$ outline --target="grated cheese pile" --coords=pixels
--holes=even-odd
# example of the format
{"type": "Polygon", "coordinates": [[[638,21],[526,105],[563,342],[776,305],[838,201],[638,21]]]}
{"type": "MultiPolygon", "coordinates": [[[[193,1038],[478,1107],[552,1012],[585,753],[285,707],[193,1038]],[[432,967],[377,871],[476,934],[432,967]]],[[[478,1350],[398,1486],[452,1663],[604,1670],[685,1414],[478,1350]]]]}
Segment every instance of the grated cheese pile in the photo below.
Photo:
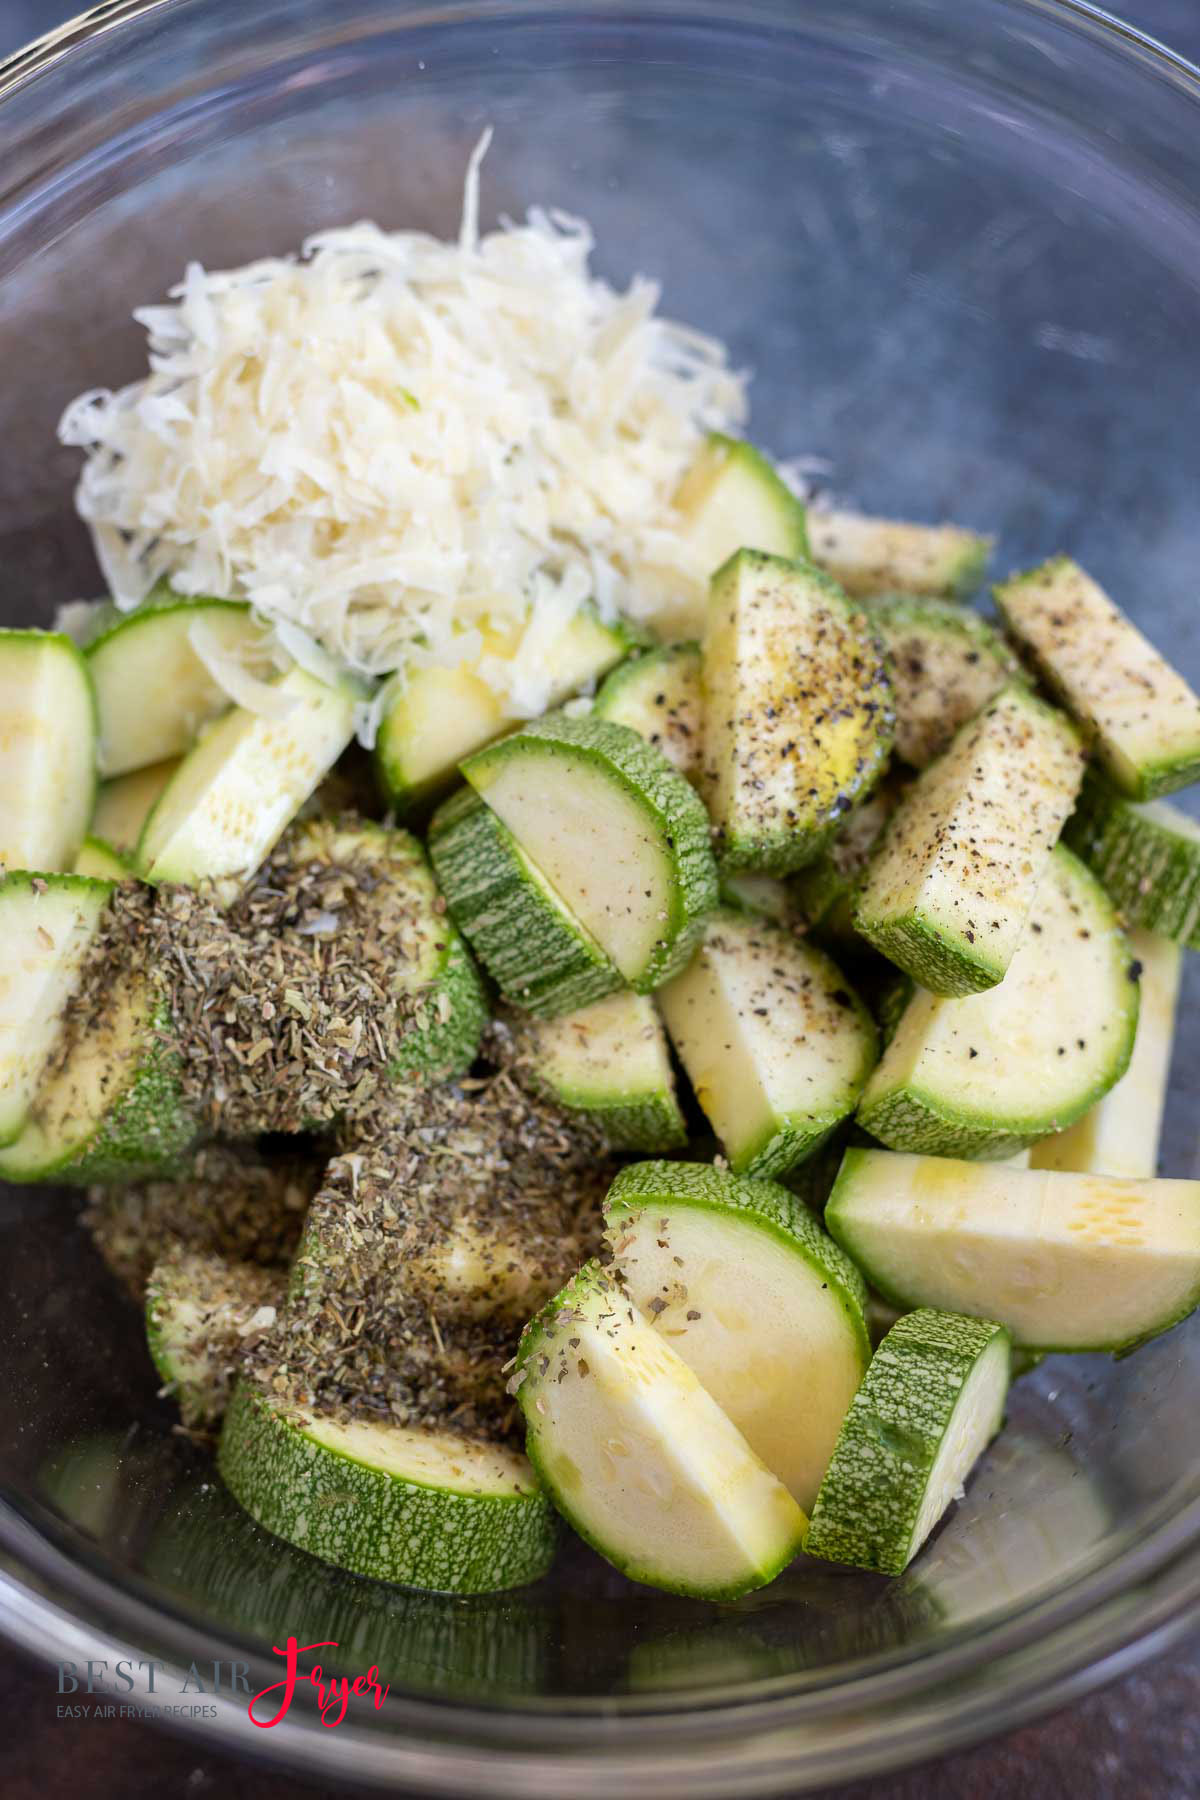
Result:
{"type": "Polygon", "coordinates": [[[547,704],[547,654],[562,626],[589,600],[603,615],[650,619],[673,577],[697,578],[670,499],[705,430],[737,428],[745,413],[744,383],[717,342],[657,316],[658,286],[639,277],[621,294],[589,272],[593,238],[583,221],[541,209],[480,237],[477,174],[487,135],[471,157],[458,242],[363,223],[312,237],[299,259],[267,260],[225,273],[190,265],[170,304],[136,312],[148,335],[150,375],[119,392],[90,391],[66,409],[59,437],[88,452],[76,496],[116,602],[129,609],[164,577],[178,592],[249,599],[289,656],[313,641],[345,668],[367,675],[470,657],[513,715],[532,716],[547,704]],[[511,647],[516,654],[483,654],[482,627],[511,647]]]}

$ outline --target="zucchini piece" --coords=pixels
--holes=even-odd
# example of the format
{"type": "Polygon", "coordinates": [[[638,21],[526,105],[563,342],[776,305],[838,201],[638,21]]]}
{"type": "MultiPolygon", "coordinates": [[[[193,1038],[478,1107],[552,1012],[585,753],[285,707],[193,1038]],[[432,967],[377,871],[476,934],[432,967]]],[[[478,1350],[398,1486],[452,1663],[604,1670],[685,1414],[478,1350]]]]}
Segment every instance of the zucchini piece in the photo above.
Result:
{"type": "Polygon", "coordinates": [[[901,789],[887,778],[882,785],[850,813],[825,849],[811,862],[789,878],[789,889],[808,926],[826,939],[842,946],[862,948],[853,920],[854,897],[862,875],[899,800],[901,789]]]}
{"type": "Polygon", "coordinates": [[[458,931],[447,914],[423,847],[410,832],[350,816],[345,819],[311,819],[296,827],[286,844],[287,860],[298,867],[314,863],[346,869],[360,891],[378,896],[380,929],[396,947],[392,963],[392,993],[412,998],[415,1004],[388,1072],[397,1077],[439,1082],[465,1072],[475,1059],[490,1012],[482,980],[458,931]]]}
{"type": "Polygon", "coordinates": [[[1064,846],[1058,846],[1039,887],[1029,925],[1001,985],[957,1001],[916,989],[863,1093],[857,1112],[859,1125],[893,1149],[989,1160],[1010,1156],[1079,1118],[1121,1079],[1131,1056],[1138,1017],[1138,982],[1130,947],[1107,897],[1089,871],[1064,846]]]}
{"type": "Polygon", "coordinates": [[[805,1511],[811,1508],[848,1407],[865,1373],[871,1355],[864,1313],[866,1289],[859,1273],[796,1197],[773,1182],[747,1180],[704,1165],[656,1162],[628,1166],[617,1175],[604,1206],[612,1269],[623,1291],[694,1374],[755,1452],[805,1511]]]}
{"type": "Polygon", "coordinates": [[[808,513],[812,560],[826,570],[850,595],[872,596],[894,591],[917,595],[952,598],[970,594],[981,582],[994,539],[951,523],[933,526],[836,511],[808,513]]]}
{"type": "MultiPolygon", "coordinates": [[[[459,763],[513,726],[500,696],[481,677],[475,664],[461,663],[451,668],[435,666],[401,671],[389,683],[375,745],[375,766],[386,802],[398,816],[407,817],[430,805],[457,781],[459,763]]],[[[548,705],[555,706],[603,675],[644,640],[626,621],[605,625],[587,605],[565,623],[555,640],[543,648],[544,667],[554,670],[548,705]]],[[[520,643],[519,632],[484,631],[481,657],[514,658],[520,643]]]]}
{"type": "Polygon", "coordinates": [[[109,882],[118,882],[133,878],[134,873],[130,859],[118,854],[111,844],[102,838],[90,835],[85,838],[75,861],[74,874],[91,879],[109,882]]]}
{"type": "Polygon", "coordinates": [[[1160,799],[1139,804],[1124,797],[1094,770],[1087,771],[1076,811],[1064,829],[1064,838],[1098,876],[1130,924],[1200,950],[1200,825],[1177,807],[1160,799]]]}
{"type": "Polygon", "coordinates": [[[863,1384],[851,1404],[815,1506],[806,1550],[815,1557],[891,1575],[902,1574],[952,1503],[960,1497],[973,1467],[1002,1426],[1010,1375],[1010,1340],[1000,1324],[923,1308],[898,1319],[879,1345],[863,1384]]]}
{"type": "Polygon", "coordinates": [[[178,766],[178,760],[172,759],[102,782],[98,789],[90,829],[92,835],[108,843],[118,855],[125,856],[135,852],[147,817],[178,766]]]}
{"type": "Polygon", "coordinates": [[[1071,723],[1019,685],[1009,685],[958,732],[946,754],[918,777],[902,798],[863,879],[855,907],[855,927],[875,948],[935,994],[966,995],[1001,983],[1017,949],[1054,844],[1074,802],[1083,773],[1083,755],[1071,723]]]}
{"type": "Polygon", "coordinates": [[[770,920],[778,925],[790,927],[795,923],[795,910],[787,882],[781,878],[745,870],[727,870],[721,874],[719,887],[721,904],[728,908],[770,920]]]}
{"type": "Polygon", "coordinates": [[[1019,661],[1001,637],[983,618],[955,602],[900,594],[880,597],[872,603],[872,616],[888,657],[895,701],[895,752],[908,765],[921,770],[947,749],[956,731],[1012,680],[1023,677],[1019,661]]]}
{"type": "Polygon", "coordinates": [[[0,879],[0,920],[5,949],[5,972],[0,989],[0,1145],[11,1145],[23,1128],[42,1079],[57,1046],[63,1015],[80,983],[85,958],[111,891],[108,884],[76,875],[12,873],[0,879]]]}
{"type": "Polygon", "coordinates": [[[87,829],[95,795],[96,708],[86,666],[75,644],[64,634],[34,630],[2,629],[0,641],[0,870],[63,871],[72,869],[87,829]]]}
{"type": "Polygon", "coordinates": [[[382,1419],[309,1414],[297,1405],[270,1399],[245,1380],[238,1385],[226,1415],[218,1452],[218,1470],[233,1496],[263,1528],[322,1560],[361,1576],[444,1593],[494,1592],[532,1582],[547,1571],[556,1550],[558,1524],[524,1456],[502,1446],[445,1431],[428,1431],[382,1419]]]}
{"type": "Polygon", "coordinates": [[[204,726],[229,707],[229,694],[220,687],[192,646],[192,627],[201,626],[217,651],[239,657],[259,647],[263,637],[247,603],[210,598],[189,599],[160,588],[140,607],[122,614],[114,611],[111,624],[89,640],[85,653],[96,694],[99,733],[97,763],[102,776],[113,777],[183,754],[204,726]]]}
{"type": "Polygon", "coordinates": [[[687,1143],[687,1130],[679,1108],[667,1040],[652,999],[626,990],[609,996],[581,1010],[549,1020],[529,1020],[517,1026],[518,1043],[528,1062],[528,1078],[561,1106],[594,1122],[612,1147],[635,1150],[664,1150],[687,1143]]]}
{"type": "Polygon", "coordinates": [[[867,1011],[832,962],[820,950],[767,921],[727,911],[714,917],[689,968],[662,991],[659,1001],[667,1029],[697,1097],[736,1174],[780,1175],[815,1151],[841,1119],[851,1114],[877,1054],[876,1031],[867,1011]]]}
{"type": "Polygon", "coordinates": [[[139,870],[146,880],[196,886],[209,881],[224,904],[234,899],[351,739],[358,693],[349,681],[332,687],[296,666],[273,684],[285,707],[278,717],[265,717],[235,706],[226,711],[182,760],[146,820],[136,853],[139,870]]]}
{"type": "Polygon", "coordinates": [[[569,1523],[598,1553],[633,1580],[702,1599],[732,1599],[772,1580],[802,1548],[807,1522],[804,1514],[680,1357],[637,1311],[617,1283],[595,1262],[588,1264],[540,1313],[522,1335],[512,1386],[526,1420],[528,1458],[569,1523]]]}
{"type": "Polygon", "coordinates": [[[1134,800],[1147,801],[1200,780],[1200,698],[1093,579],[1069,557],[1058,557],[1027,573],[1012,578],[992,590],[1006,626],[1047,683],[1082,724],[1107,775],[1118,788],[1134,800]]]}
{"type": "Polygon", "coordinates": [[[242,1364],[248,1339],[273,1325],[287,1284],[283,1272],[193,1252],[174,1252],[154,1266],[144,1300],[147,1343],[156,1370],[178,1404],[183,1424],[191,1429],[214,1426],[223,1415],[242,1364]]]}
{"type": "Polygon", "coordinates": [[[1140,1178],[1153,1177],[1157,1171],[1160,1133],[1167,1091],[1183,953],[1179,945],[1139,930],[1130,933],[1130,945],[1140,972],[1140,1002],[1135,1041],[1128,1068],[1116,1085],[1071,1127],[1036,1144],[1029,1159],[1032,1167],[1140,1178]]]}
{"type": "Polygon", "coordinates": [[[63,1035],[19,1136],[0,1152],[0,1178],[16,1183],[52,1181],[81,1185],[124,1182],[175,1168],[197,1135],[197,1124],[182,1102],[178,1077],[179,1061],[166,1011],[144,978],[100,995],[91,1016],[77,1019],[69,1010],[63,1035]]]}
{"type": "Polygon", "coordinates": [[[620,972],[582,924],[573,915],[502,822],[470,787],[464,787],[439,808],[429,828],[429,852],[451,915],[503,995],[514,1005],[543,1018],[572,1013],[623,986],[620,972]]]}
{"type": "Polygon", "coordinates": [[[876,784],[886,765],[892,738],[891,691],[882,651],[867,614],[813,566],[740,550],[714,575],[702,652],[705,708],[704,779],[723,865],[783,874],[814,858],[846,812],[876,784]]]}
{"type": "Polygon", "coordinates": [[[1185,1318],[1200,1302],[1200,1181],[1137,1180],[1072,1172],[1026,1170],[884,1151],[848,1149],[825,1215],[827,1227],[881,1295],[903,1310],[930,1305],[1003,1322],[1017,1346],[1033,1352],[1129,1350],[1185,1318]]]}
{"type": "Polygon", "coordinates": [[[682,637],[699,636],[704,629],[710,578],[738,549],[749,548],[791,560],[809,555],[805,505],[785,483],[769,459],[747,442],[713,432],[673,496],[680,540],[691,571],[640,570],[640,580],[654,590],[655,616],[661,626],[682,637]]]}
{"type": "Polygon", "coordinates": [[[608,675],[596,695],[591,716],[624,725],[634,730],[656,748],[690,781],[698,781],[703,758],[703,704],[701,686],[701,649],[695,642],[662,646],[627,659],[608,675]]]}
{"type": "Polygon", "coordinates": [[[685,965],[717,898],[717,875],[709,840],[709,820],[697,795],[664,756],[628,728],[603,720],[552,714],[531,723],[463,762],[463,774],[635,991],[651,992],[685,965]]]}

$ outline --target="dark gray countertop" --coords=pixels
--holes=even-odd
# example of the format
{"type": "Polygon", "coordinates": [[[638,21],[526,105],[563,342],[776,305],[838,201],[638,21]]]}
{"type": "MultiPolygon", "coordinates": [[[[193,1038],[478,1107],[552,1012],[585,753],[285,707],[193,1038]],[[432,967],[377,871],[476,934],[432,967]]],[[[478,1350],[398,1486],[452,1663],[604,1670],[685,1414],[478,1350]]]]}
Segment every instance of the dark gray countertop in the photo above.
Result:
{"type": "MultiPolygon", "coordinates": [[[[1092,1800],[1185,1800],[1200,1793],[1200,1633],[1187,1646],[1071,1709],[986,1746],[896,1779],[862,1784],[842,1792],[858,1800],[1053,1800],[1066,1793],[1092,1800]]],[[[211,1794],[226,1800],[282,1800],[285,1795],[325,1792],[204,1752],[203,1747],[129,1721],[75,1722],[56,1718],[57,1699],[48,1673],[0,1652],[0,1713],[7,1722],[2,1788],[6,1800],[45,1800],[81,1790],[93,1800],[196,1800],[211,1794]]],[[[1187,54],[1200,58],[1200,5],[1197,0],[1129,0],[1123,11],[1133,22],[1187,54]]],[[[0,0],[0,55],[79,10],[67,0],[0,0]]]]}

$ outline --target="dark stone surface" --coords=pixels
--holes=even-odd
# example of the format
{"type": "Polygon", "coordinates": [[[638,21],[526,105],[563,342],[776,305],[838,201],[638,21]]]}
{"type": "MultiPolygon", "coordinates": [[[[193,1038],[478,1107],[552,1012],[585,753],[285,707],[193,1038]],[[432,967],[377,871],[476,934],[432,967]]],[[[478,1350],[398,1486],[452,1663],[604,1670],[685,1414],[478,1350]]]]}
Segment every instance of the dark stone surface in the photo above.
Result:
{"type": "MultiPolygon", "coordinates": [[[[1065,1712],[1019,1731],[1002,1740],[896,1779],[856,1785],[842,1792],[858,1800],[991,1800],[1048,1800],[1066,1793],[1092,1800],[1183,1800],[1200,1792],[1200,1641],[1198,1636],[1188,1646],[1065,1712]]],[[[6,1800],[40,1800],[83,1791],[94,1800],[186,1800],[213,1794],[225,1800],[282,1800],[282,1795],[332,1793],[266,1773],[259,1767],[205,1754],[201,1746],[128,1721],[61,1721],[51,1675],[9,1654],[0,1654],[0,1715],[7,1721],[0,1788],[6,1800]]],[[[1195,0],[1131,0],[1123,10],[1136,24],[1186,53],[1200,58],[1200,9],[1195,0]]],[[[77,10],[59,0],[0,0],[0,55],[77,10]]]]}

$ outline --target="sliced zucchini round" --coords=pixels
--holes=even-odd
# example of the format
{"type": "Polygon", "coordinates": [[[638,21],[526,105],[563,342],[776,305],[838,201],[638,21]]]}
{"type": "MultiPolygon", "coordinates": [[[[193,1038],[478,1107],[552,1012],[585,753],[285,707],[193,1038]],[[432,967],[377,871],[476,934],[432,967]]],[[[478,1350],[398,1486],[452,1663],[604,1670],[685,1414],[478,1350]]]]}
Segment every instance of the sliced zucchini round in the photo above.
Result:
{"type": "Polygon", "coordinates": [[[1132,800],[1147,801],[1200,780],[1200,697],[1089,575],[1065,555],[1003,583],[992,591],[1009,632],[1029,655],[1043,679],[1082,724],[1109,779],[1132,800]]]}
{"type": "Polygon", "coordinates": [[[849,1149],[825,1213],[826,1226],[882,1296],[901,1309],[929,1306],[998,1320],[1008,1328],[1015,1344],[1028,1351],[1126,1351],[1173,1326],[1200,1304],[1200,1181],[1142,1180],[961,1162],[945,1158],[849,1149]]]}
{"type": "Polygon", "coordinates": [[[905,1315],[892,1326],[876,1351],[862,1387],[852,1401],[815,1505],[806,1551],[813,1556],[894,1576],[903,1572],[951,1504],[960,1497],[972,1469],[1002,1424],[1010,1374],[1010,1344],[1006,1330],[994,1323],[923,1308],[905,1315]]]}
{"type": "Polygon", "coordinates": [[[495,813],[467,786],[440,806],[429,828],[429,852],[451,915],[503,995],[514,1005],[543,1018],[572,1013],[623,986],[619,970],[562,900],[495,813]]]}
{"type": "Polygon", "coordinates": [[[876,1031],[868,1013],[834,964],[816,947],[765,920],[726,910],[714,916],[689,967],[658,995],[666,1027],[696,1095],[736,1174],[779,1175],[814,1152],[842,1118],[851,1113],[876,1058],[876,1031]]]}
{"type": "Polygon", "coordinates": [[[523,1456],[504,1447],[447,1432],[406,1427],[388,1419],[332,1418],[268,1398],[249,1382],[239,1383],[225,1417],[218,1454],[218,1470],[232,1494],[262,1527],[328,1563],[366,1577],[444,1593],[493,1592],[525,1584],[544,1574],[553,1559],[558,1536],[554,1511],[523,1456]]]}
{"type": "Polygon", "coordinates": [[[175,1168],[197,1134],[197,1124],[182,1102],[178,1076],[179,1060],[166,1011],[145,979],[133,979],[120,989],[103,995],[95,1014],[84,1021],[67,1016],[65,1035],[56,1048],[20,1134],[0,1152],[0,1177],[13,1182],[116,1183],[175,1168]]]}
{"type": "Polygon", "coordinates": [[[463,762],[463,774],[513,836],[525,854],[636,991],[652,992],[686,963],[718,896],[708,817],[694,791],[667,759],[630,729],[610,721],[553,714],[525,726],[463,762]]]}
{"type": "Polygon", "coordinates": [[[391,961],[392,993],[410,1003],[403,1020],[403,1034],[389,1067],[393,1075],[438,1082],[464,1072],[474,1060],[490,1012],[482,980],[456,928],[447,914],[422,845],[409,831],[352,817],[310,819],[297,826],[285,842],[288,861],[298,866],[313,863],[345,869],[360,891],[375,897],[379,925],[393,949],[391,961]]]}
{"type": "Polygon", "coordinates": [[[596,695],[591,715],[630,727],[656,748],[690,781],[698,780],[703,758],[703,703],[701,687],[701,653],[699,644],[690,642],[648,650],[623,662],[608,675],[596,695]]]}
{"type": "Polygon", "coordinates": [[[956,996],[981,991],[1002,982],[1020,941],[1051,850],[1074,803],[1083,774],[1083,751],[1071,723],[1018,684],[1010,684],[957,733],[948,751],[917,778],[903,796],[862,881],[855,907],[855,927],[874,947],[933,993],[956,996]]]}
{"type": "Polygon", "coordinates": [[[610,1266],[623,1291],[692,1371],[756,1453],[806,1511],[810,1509],[848,1407],[865,1373],[871,1355],[864,1314],[866,1288],[859,1273],[799,1199],[775,1183],[743,1179],[702,1164],[652,1162],[620,1170],[605,1201],[606,1233],[612,1259],[610,1266]]]}
{"type": "Polygon", "coordinates": [[[84,960],[111,891],[109,883],[76,875],[11,873],[0,879],[0,933],[3,939],[4,973],[0,1011],[0,1145],[11,1145],[22,1130],[59,1039],[65,1010],[80,983],[84,960]]]}
{"type": "Polygon", "coordinates": [[[836,511],[809,512],[809,528],[812,560],[831,574],[848,593],[857,596],[872,596],[897,591],[916,595],[955,597],[971,593],[980,583],[991,551],[993,539],[951,523],[933,526],[836,511]]]}
{"type": "Polygon", "coordinates": [[[358,692],[350,682],[331,687],[297,666],[273,684],[283,710],[269,718],[235,706],[223,715],[183,758],[146,820],[136,853],[139,870],[150,882],[211,883],[220,900],[231,901],[269,853],[275,842],[352,738],[358,692]]]}
{"type": "Polygon", "coordinates": [[[569,1014],[546,1020],[528,1019],[516,1025],[523,1074],[561,1106],[596,1124],[612,1148],[651,1151],[670,1149],[687,1143],[687,1129],[679,1108],[665,1033],[652,999],[624,990],[569,1014]]]}
{"type": "Polygon", "coordinates": [[[872,616],[888,657],[896,708],[895,754],[916,770],[925,767],[948,748],[955,732],[1010,681],[1021,677],[1021,667],[1014,653],[983,618],[953,601],[897,594],[879,597],[871,605],[872,616]]]}
{"type": "Polygon", "coordinates": [[[1182,971],[1182,948],[1169,940],[1136,930],[1130,933],[1130,947],[1140,971],[1140,1000],[1134,1048],[1126,1072],[1113,1088],[1070,1127],[1037,1143],[1028,1154],[1029,1166],[1148,1179],[1157,1173],[1160,1132],[1164,1114],[1174,1036],[1175,1012],[1182,971]]]}
{"type": "Polygon", "coordinates": [[[704,784],[723,866],[785,874],[815,857],[843,816],[880,779],[890,751],[893,721],[891,691],[882,649],[868,615],[814,566],[740,550],[713,577],[703,648],[704,730],[704,784]]]}
{"type": "Polygon", "coordinates": [[[89,640],[85,654],[96,693],[99,726],[98,765],[103,776],[111,778],[183,754],[201,728],[229,707],[229,698],[192,645],[192,628],[201,624],[217,651],[238,656],[252,651],[263,638],[246,603],[216,599],[188,599],[163,588],[135,610],[120,614],[114,608],[109,625],[89,640]]]}
{"type": "Polygon", "coordinates": [[[90,827],[91,833],[109,844],[121,856],[130,855],[136,851],[147,817],[178,766],[177,760],[171,759],[102,782],[98,789],[90,827]]]}
{"type": "MultiPolygon", "coordinates": [[[[433,802],[457,782],[459,762],[510,728],[500,695],[479,675],[476,663],[464,662],[452,667],[433,666],[403,670],[390,682],[376,739],[375,762],[385,800],[398,817],[408,817],[433,802]]],[[[543,648],[545,665],[554,671],[548,704],[557,705],[619,663],[641,640],[627,623],[604,624],[590,607],[584,607],[565,623],[554,641],[543,648]]],[[[481,656],[508,661],[516,654],[521,640],[519,632],[484,630],[481,656]]]]}
{"type": "Polygon", "coordinates": [[[98,836],[88,835],[84,840],[75,861],[74,873],[79,876],[106,882],[118,882],[133,878],[134,874],[131,860],[117,852],[111,843],[98,836]]]}
{"type": "Polygon", "coordinates": [[[591,1546],[633,1580],[699,1598],[730,1599],[769,1583],[803,1547],[806,1516],[687,1366],[597,1263],[590,1263],[550,1302],[524,1332],[512,1386],[525,1417],[529,1458],[567,1520],[591,1546]]]}
{"type": "Polygon", "coordinates": [[[1123,1076],[1133,1050],[1138,1015],[1137,971],[1128,941],[1100,884],[1069,850],[1060,845],[1052,852],[1026,931],[1001,985],[957,1001],[916,989],[859,1101],[857,1121],[870,1134],[894,1149],[989,1160],[1013,1155],[1085,1114],[1123,1076]]]}
{"type": "Polygon", "coordinates": [[[1137,803],[1123,796],[1095,771],[1088,771],[1075,813],[1064,828],[1064,839],[1095,872],[1129,923],[1200,950],[1200,824],[1165,800],[1137,803]]]}
{"type": "Polygon", "coordinates": [[[96,712],[87,666],[75,644],[65,634],[35,630],[0,629],[0,714],[4,728],[0,743],[0,870],[64,871],[72,869],[85,834],[95,798],[96,712]]]}
{"type": "Polygon", "coordinates": [[[147,1344],[157,1372],[178,1405],[183,1423],[192,1429],[215,1425],[224,1413],[244,1357],[247,1339],[274,1324],[287,1282],[283,1272],[194,1252],[175,1251],[154,1266],[144,1298],[147,1344]]]}

